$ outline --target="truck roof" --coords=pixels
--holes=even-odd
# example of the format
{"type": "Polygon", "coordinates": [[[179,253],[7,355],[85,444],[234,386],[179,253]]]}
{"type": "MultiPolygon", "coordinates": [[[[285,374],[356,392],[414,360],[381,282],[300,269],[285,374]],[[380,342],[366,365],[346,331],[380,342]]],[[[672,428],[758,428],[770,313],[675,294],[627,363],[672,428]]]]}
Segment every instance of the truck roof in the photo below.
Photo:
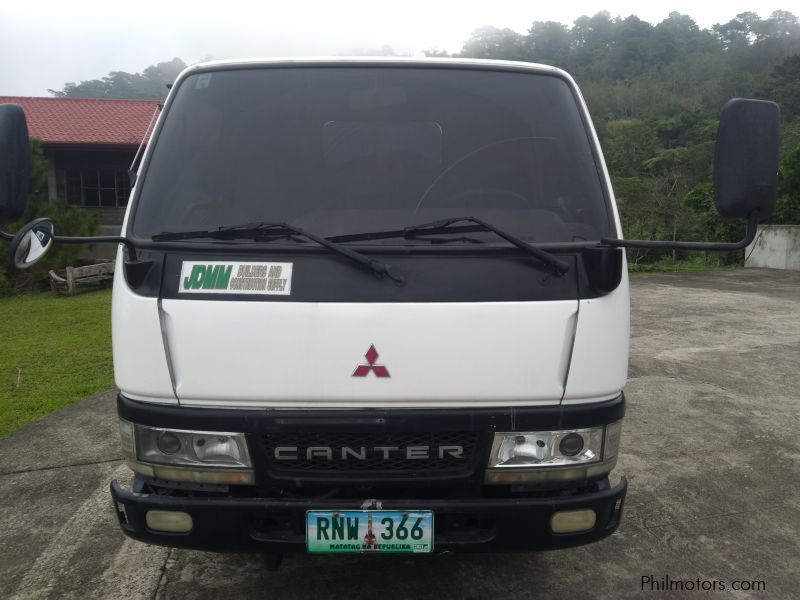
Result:
{"type": "Polygon", "coordinates": [[[504,70],[521,70],[546,74],[556,74],[571,80],[570,76],[564,71],[556,67],[535,63],[503,60],[427,57],[373,57],[355,56],[353,57],[298,57],[229,59],[204,62],[187,67],[180,75],[179,79],[188,74],[200,71],[258,67],[284,67],[291,66],[306,67],[329,66],[378,66],[382,65],[393,66],[422,67],[440,66],[447,67],[465,67],[504,70]]]}

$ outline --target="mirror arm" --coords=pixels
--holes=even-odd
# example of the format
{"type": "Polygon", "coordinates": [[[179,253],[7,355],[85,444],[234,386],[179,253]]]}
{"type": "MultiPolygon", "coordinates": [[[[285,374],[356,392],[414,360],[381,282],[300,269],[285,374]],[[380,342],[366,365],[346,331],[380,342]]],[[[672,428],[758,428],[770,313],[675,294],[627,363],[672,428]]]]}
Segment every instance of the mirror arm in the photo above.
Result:
{"type": "MultiPolygon", "coordinates": [[[[53,241],[57,243],[73,244],[96,243],[120,243],[124,244],[128,252],[129,260],[133,262],[137,262],[137,256],[135,247],[133,243],[125,237],[117,236],[100,236],[82,237],[60,236],[53,236],[53,241]]],[[[12,241],[15,236],[0,229],[0,239],[8,241],[12,241]]]]}
{"type": "Polygon", "coordinates": [[[118,236],[100,236],[82,237],[60,236],[54,236],[52,240],[56,243],[74,244],[113,243],[119,243],[124,244],[128,252],[129,261],[136,262],[138,261],[135,247],[131,241],[124,237],[118,236]]]}
{"type": "Polygon", "coordinates": [[[601,243],[616,247],[658,249],[669,250],[712,251],[734,251],[746,248],[756,237],[758,225],[758,211],[752,211],[748,218],[746,235],[744,239],[738,242],[709,243],[705,242],[681,242],[646,240],[626,240],[610,238],[602,238],[601,243]]]}

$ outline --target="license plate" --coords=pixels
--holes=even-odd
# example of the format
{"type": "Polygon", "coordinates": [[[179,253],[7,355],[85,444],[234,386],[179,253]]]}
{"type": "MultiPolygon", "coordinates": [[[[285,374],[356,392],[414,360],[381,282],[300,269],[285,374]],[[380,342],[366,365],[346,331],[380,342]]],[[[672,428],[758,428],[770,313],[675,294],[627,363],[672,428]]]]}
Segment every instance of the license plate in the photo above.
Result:
{"type": "Polygon", "coordinates": [[[326,511],[312,511],[306,513],[307,518],[306,535],[308,553],[430,553],[433,549],[433,511],[392,511],[370,510],[326,511]]]}

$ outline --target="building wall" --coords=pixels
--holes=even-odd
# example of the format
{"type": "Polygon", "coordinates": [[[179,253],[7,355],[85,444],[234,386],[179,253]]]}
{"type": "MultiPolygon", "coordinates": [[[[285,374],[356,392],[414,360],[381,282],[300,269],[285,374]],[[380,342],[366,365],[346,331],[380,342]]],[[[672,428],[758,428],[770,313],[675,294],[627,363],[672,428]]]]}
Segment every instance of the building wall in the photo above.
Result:
{"type": "MultiPolygon", "coordinates": [[[[128,169],[135,155],[135,151],[63,149],[45,149],[45,155],[48,160],[48,193],[51,200],[98,215],[101,235],[119,235],[128,199],[130,188],[128,169]]],[[[110,244],[99,244],[87,247],[83,258],[96,259],[109,259],[115,256],[117,246],[110,244]]]]}
{"type": "Polygon", "coordinates": [[[117,226],[121,224],[130,191],[128,169],[134,157],[134,152],[109,150],[102,151],[92,150],[54,150],[52,154],[52,170],[55,183],[55,199],[66,205],[81,207],[98,215],[103,226],[117,226]]]}
{"type": "Polygon", "coordinates": [[[753,243],[747,247],[745,255],[746,259],[745,267],[756,267],[782,269],[800,270],[800,225],[760,225],[756,238],[753,243]]]}

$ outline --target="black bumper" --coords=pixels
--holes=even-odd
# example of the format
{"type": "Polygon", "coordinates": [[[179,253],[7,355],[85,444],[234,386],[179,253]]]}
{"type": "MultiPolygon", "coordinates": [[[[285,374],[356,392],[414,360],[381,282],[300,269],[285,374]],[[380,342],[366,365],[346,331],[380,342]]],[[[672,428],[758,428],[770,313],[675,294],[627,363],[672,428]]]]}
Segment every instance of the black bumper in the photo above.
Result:
{"type": "MultiPolygon", "coordinates": [[[[235,431],[245,433],[254,467],[259,497],[276,497],[276,490],[320,488],[374,485],[384,488],[392,486],[417,498],[429,497],[440,498],[443,493],[430,493],[428,488],[451,489],[455,486],[482,487],[493,434],[498,431],[532,431],[605,425],[622,419],[625,412],[625,396],[621,392],[617,397],[606,401],[585,404],[518,407],[415,409],[313,409],[289,410],[200,408],[156,405],[118,397],[119,417],[140,425],[206,431],[235,431]],[[321,445],[326,446],[329,441],[335,447],[429,445],[433,447],[454,444],[463,448],[464,459],[455,464],[438,464],[434,461],[389,461],[379,464],[367,462],[358,469],[345,468],[345,462],[331,462],[327,467],[273,460],[275,446],[298,448],[321,445]],[[425,487],[419,492],[410,492],[412,487],[425,487]]],[[[377,489],[366,497],[393,497],[377,489]]],[[[361,497],[354,494],[338,497],[361,497]]]]}
{"type": "Polygon", "coordinates": [[[129,492],[112,482],[112,492],[123,531],[131,537],[152,544],[220,551],[305,551],[305,511],[361,509],[365,498],[381,498],[383,510],[433,510],[435,551],[521,551],[563,548],[594,542],[611,534],[619,524],[627,484],[625,480],[610,488],[607,478],[545,486],[485,486],[484,477],[493,432],[591,427],[619,421],[626,411],[623,394],[611,400],[588,404],[508,408],[277,410],[235,410],[153,405],[118,397],[118,415],[131,422],[150,426],[207,431],[237,431],[246,433],[257,483],[249,489],[206,490],[193,494],[153,481],[134,488],[148,493],[129,492]],[[272,459],[271,444],[296,447],[330,441],[335,445],[400,446],[430,443],[422,439],[445,444],[458,443],[466,459],[454,465],[417,461],[366,462],[363,466],[335,463],[285,465],[272,459]],[[192,517],[193,529],[187,534],[159,533],[146,527],[147,510],[170,510],[187,512],[192,517]],[[574,534],[554,534],[549,522],[556,511],[593,509],[597,517],[593,530],[574,534]]]}
{"type": "MultiPolygon", "coordinates": [[[[261,498],[202,497],[196,498],[138,494],[125,490],[114,480],[111,490],[121,527],[128,536],[146,543],[213,551],[305,552],[305,514],[307,510],[361,509],[365,500],[300,499],[292,500],[261,498]],[[151,530],[146,526],[146,512],[153,509],[183,511],[192,516],[193,529],[186,534],[164,533],[151,530]]],[[[558,549],[595,542],[610,535],[619,526],[627,485],[624,478],[615,487],[603,486],[595,492],[563,497],[458,500],[450,499],[432,499],[382,500],[381,507],[386,510],[433,510],[435,516],[434,551],[524,551],[558,549]],[[572,534],[554,534],[550,527],[550,519],[556,511],[591,509],[597,514],[596,524],[591,531],[572,534]]]]}

